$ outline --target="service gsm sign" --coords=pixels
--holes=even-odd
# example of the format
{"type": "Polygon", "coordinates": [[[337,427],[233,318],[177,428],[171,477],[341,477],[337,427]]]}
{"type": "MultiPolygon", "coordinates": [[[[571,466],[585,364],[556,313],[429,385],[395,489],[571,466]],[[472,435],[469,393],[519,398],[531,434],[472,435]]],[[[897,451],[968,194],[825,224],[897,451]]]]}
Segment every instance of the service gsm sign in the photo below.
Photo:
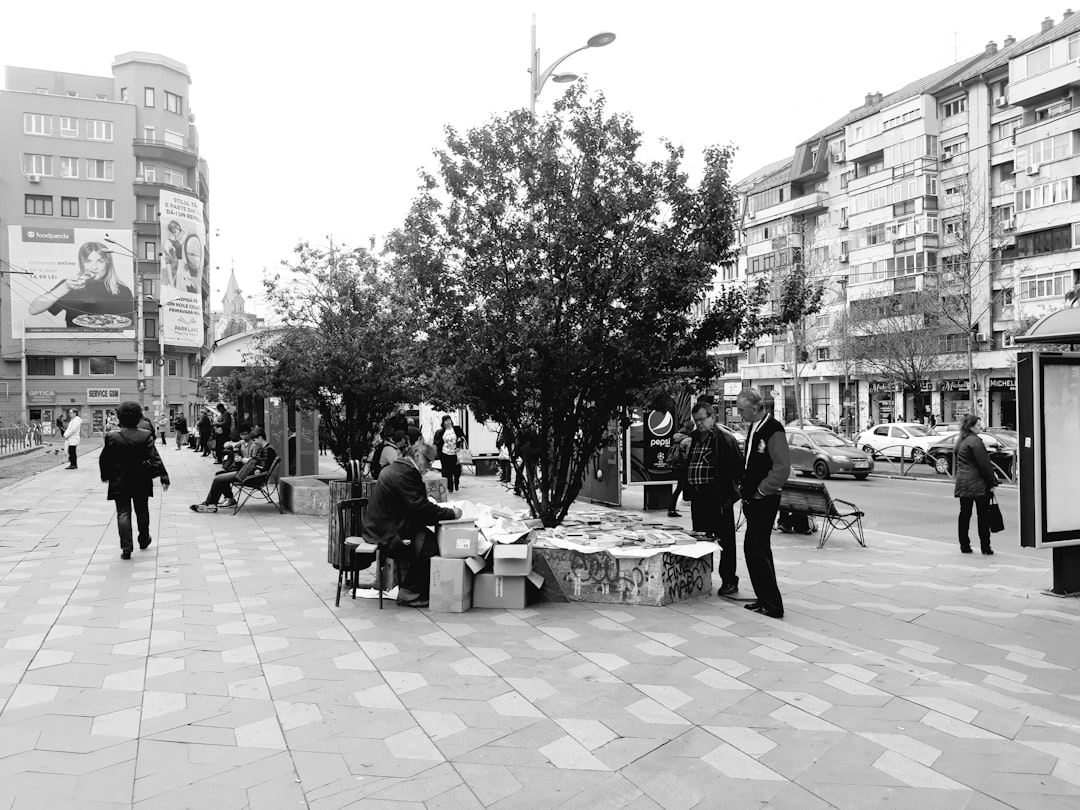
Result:
{"type": "Polygon", "coordinates": [[[116,403],[120,401],[120,388],[89,388],[87,391],[87,405],[111,403],[116,403]]]}

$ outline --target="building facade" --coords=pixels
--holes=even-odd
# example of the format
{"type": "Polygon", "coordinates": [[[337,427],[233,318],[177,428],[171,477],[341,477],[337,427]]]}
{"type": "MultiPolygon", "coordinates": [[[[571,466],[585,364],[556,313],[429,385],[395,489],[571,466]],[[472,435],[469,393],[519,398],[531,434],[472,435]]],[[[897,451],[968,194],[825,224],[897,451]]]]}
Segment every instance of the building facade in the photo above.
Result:
{"type": "Polygon", "coordinates": [[[1014,338],[1038,317],[1065,305],[1065,297],[1080,281],[1080,15],[1069,14],[1058,24],[1047,18],[1037,34],[1020,41],[1008,36],[1002,48],[990,42],[983,52],[888,94],[868,93],[862,104],[796,147],[792,159],[772,164],[740,183],[744,227],[739,266],[747,284],[767,283],[776,299],[795,270],[825,285],[821,311],[748,351],[739,376],[771,397],[776,413],[788,422],[800,415],[852,431],[880,421],[956,421],[974,410],[990,425],[1015,427],[1014,338]],[[869,344],[879,350],[877,359],[866,357],[869,344]]]}
{"type": "Polygon", "coordinates": [[[208,348],[208,271],[209,179],[189,105],[191,80],[185,65],[158,54],[131,52],[115,58],[111,76],[103,77],[7,66],[0,98],[0,137],[5,147],[0,158],[0,415],[5,425],[34,420],[51,427],[59,413],[79,407],[89,432],[103,424],[105,414],[123,400],[139,400],[151,413],[191,414],[197,405],[199,370],[208,348]],[[163,232],[162,203],[189,214],[184,224],[163,232]]]}

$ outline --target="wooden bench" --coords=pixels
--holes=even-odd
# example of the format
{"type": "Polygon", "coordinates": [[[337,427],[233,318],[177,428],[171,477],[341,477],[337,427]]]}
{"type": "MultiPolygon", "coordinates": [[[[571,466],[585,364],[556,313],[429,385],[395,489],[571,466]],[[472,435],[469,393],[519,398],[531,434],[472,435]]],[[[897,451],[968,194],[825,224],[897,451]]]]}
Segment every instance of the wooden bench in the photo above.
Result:
{"type": "Polygon", "coordinates": [[[862,547],[866,547],[861,521],[864,514],[854,504],[832,497],[824,482],[789,479],[785,484],[781,492],[780,510],[822,519],[821,534],[818,549],[823,548],[831,534],[837,529],[846,529],[862,547]]]}

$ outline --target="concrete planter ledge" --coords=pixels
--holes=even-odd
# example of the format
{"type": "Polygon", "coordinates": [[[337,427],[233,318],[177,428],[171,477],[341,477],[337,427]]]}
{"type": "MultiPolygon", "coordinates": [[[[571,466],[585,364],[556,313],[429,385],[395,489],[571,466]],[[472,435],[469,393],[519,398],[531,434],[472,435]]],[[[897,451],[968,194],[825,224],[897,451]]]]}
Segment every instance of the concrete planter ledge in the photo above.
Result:
{"type": "Polygon", "coordinates": [[[280,502],[285,509],[294,514],[328,516],[330,508],[330,489],[328,485],[330,481],[345,481],[344,476],[308,475],[283,477],[279,481],[280,502]]]}

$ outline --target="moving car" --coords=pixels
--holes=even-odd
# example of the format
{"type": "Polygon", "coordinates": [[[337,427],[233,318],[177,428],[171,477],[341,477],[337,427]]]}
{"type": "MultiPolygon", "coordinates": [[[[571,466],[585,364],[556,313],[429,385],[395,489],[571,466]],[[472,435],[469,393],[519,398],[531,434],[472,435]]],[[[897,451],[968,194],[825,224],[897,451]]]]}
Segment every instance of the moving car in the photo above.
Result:
{"type": "MultiPolygon", "coordinates": [[[[938,438],[929,448],[925,459],[926,463],[934,467],[938,473],[948,475],[952,474],[954,467],[955,444],[960,433],[953,433],[948,436],[938,438]]],[[[991,434],[980,432],[979,436],[983,440],[991,460],[998,469],[1011,479],[1014,475],[1014,469],[1016,458],[1016,454],[1014,450],[1003,444],[991,434]]]]}
{"type": "Polygon", "coordinates": [[[930,445],[940,438],[932,435],[928,426],[916,423],[882,423],[871,428],[857,436],[855,442],[861,449],[870,454],[911,460],[917,463],[924,461],[930,445]]]}
{"type": "Polygon", "coordinates": [[[871,455],[859,449],[852,443],[827,430],[808,430],[788,429],[786,434],[790,450],[792,470],[803,473],[811,473],[821,480],[836,474],[851,474],[858,480],[865,480],[874,467],[874,462],[871,455]]]}

